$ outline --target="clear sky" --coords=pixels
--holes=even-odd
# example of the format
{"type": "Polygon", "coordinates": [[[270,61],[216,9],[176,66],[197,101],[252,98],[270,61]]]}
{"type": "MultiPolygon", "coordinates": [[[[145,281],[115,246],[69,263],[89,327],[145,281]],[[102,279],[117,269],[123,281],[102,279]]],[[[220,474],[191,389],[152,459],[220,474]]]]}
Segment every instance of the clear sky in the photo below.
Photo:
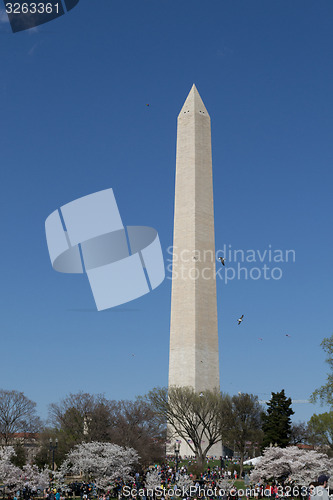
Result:
{"type": "MultiPolygon", "coordinates": [[[[295,262],[265,262],[282,279],[243,279],[217,279],[221,388],[232,395],[240,391],[258,394],[260,399],[269,399],[271,391],[285,390],[287,395],[302,401],[324,382],[328,367],[319,342],[332,334],[332,272],[333,50],[333,2],[328,0],[82,0],[71,12],[34,30],[12,34],[5,15],[0,15],[0,121],[2,243],[0,387],[21,390],[38,404],[38,410],[45,418],[48,404],[79,390],[103,394],[112,399],[129,399],[167,383],[171,288],[170,273],[159,288],[137,300],[103,312],[97,312],[86,276],[55,273],[51,267],[44,234],[44,220],[56,208],[81,196],[112,187],[125,225],[145,225],[157,228],[166,261],[170,258],[167,248],[172,244],[176,135],[176,118],[194,81],[212,119],[213,166],[216,226],[216,249],[268,250],[295,250],[295,262]],[[241,327],[236,320],[241,314],[245,315],[241,327]]],[[[295,420],[304,420],[326,408],[306,404],[294,404],[295,420]]],[[[257,262],[240,263],[249,271],[264,264],[257,262]]],[[[228,267],[237,270],[238,262],[228,259],[228,267]]]]}

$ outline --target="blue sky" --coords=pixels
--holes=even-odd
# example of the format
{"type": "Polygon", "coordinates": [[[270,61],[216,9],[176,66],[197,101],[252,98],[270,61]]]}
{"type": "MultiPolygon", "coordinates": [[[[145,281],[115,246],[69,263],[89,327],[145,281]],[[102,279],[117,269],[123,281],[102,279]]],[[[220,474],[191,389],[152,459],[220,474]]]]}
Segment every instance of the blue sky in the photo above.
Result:
{"type": "MultiPolygon", "coordinates": [[[[239,391],[257,393],[260,399],[269,399],[271,391],[285,390],[293,399],[307,399],[311,392],[325,381],[327,369],[319,342],[332,334],[332,163],[333,5],[331,1],[217,0],[82,0],[70,13],[35,30],[12,34],[4,15],[0,17],[1,56],[0,106],[1,198],[2,213],[1,340],[0,380],[3,388],[20,390],[37,402],[40,414],[46,417],[48,404],[78,390],[104,394],[111,399],[129,399],[167,383],[171,286],[170,275],[157,290],[135,301],[105,312],[97,312],[86,277],[56,273],[51,268],[44,233],[44,220],[55,208],[86,194],[113,187],[124,224],[152,226],[158,230],[165,257],[172,242],[176,136],[176,118],[194,81],[212,119],[213,164],[217,250],[229,245],[234,249],[294,249],[296,261],[278,264],[283,274],[281,280],[217,280],[221,378],[221,389],[232,394],[239,391]],[[238,328],[236,319],[244,313],[244,323],[238,328]]],[[[308,404],[296,404],[294,420],[305,420],[326,409],[308,404]]]]}

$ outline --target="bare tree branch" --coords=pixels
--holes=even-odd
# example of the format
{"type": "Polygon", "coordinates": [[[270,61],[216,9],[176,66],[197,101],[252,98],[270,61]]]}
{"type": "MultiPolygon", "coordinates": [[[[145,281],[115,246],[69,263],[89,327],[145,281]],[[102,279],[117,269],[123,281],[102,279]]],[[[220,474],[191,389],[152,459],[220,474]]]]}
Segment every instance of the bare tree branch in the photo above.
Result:
{"type": "Polygon", "coordinates": [[[16,391],[0,390],[0,435],[7,446],[15,433],[32,433],[37,432],[41,426],[40,418],[36,415],[36,403],[26,397],[23,392],[16,391]]]}

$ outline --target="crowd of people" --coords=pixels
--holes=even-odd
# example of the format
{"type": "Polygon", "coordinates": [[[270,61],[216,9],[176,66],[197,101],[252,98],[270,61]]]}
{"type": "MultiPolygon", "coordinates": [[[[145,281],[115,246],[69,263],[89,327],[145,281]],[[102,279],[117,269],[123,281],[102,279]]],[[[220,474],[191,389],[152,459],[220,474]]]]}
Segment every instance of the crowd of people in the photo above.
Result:
{"type": "MultiPolygon", "coordinates": [[[[316,481],[306,486],[295,486],[283,482],[279,483],[275,481],[267,483],[261,481],[255,484],[251,483],[248,475],[243,473],[244,487],[236,488],[237,471],[219,467],[207,467],[206,471],[199,475],[192,474],[186,465],[182,465],[177,471],[167,463],[163,465],[156,465],[154,469],[159,473],[160,485],[155,492],[145,487],[145,477],[138,474],[131,485],[132,500],[137,500],[138,496],[143,500],[148,500],[152,497],[161,500],[170,500],[177,497],[181,497],[188,500],[193,498],[198,499],[240,500],[242,498],[258,500],[265,499],[272,500],[300,498],[307,500],[329,500],[328,477],[324,475],[319,476],[316,481]],[[180,478],[188,478],[187,487],[180,492],[177,483],[184,483],[180,478]]],[[[128,496],[123,496],[123,488],[118,488],[118,496],[119,500],[125,500],[128,496]]]]}
{"type": "MultiPolygon", "coordinates": [[[[168,463],[151,467],[143,473],[136,473],[131,483],[125,483],[120,480],[115,482],[114,486],[107,491],[100,492],[94,483],[72,483],[62,489],[52,487],[44,491],[44,500],[63,500],[67,497],[80,497],[80,500],[110,500],[114,499],[123,500],[172,500],[176,498],[187,500],[199,499],[204,500],[215,499],[222,500],[259,499],[278,500],[290,500],[297,497],[306,500],[329,500],[328,477],[324,475],[319,476],[316,481],[307,486],[295,487],[276,482],[251,484],[248,475],[243,476],[244,482],[244,487],[236,488],[237,470],[230,471],[234,467],[222,468],[217,466],[211,467],[207,464],[206,472],[196,475],[191,472],[191,462],[187,462],[187,465],[182,465],[177,469],[168,463]],[[158,479],[158,483],[153,487],[147,487],[147,474],[153,472],[158,479]]],[[[14,495],[14,500],[19,500],[14,495]]]]}

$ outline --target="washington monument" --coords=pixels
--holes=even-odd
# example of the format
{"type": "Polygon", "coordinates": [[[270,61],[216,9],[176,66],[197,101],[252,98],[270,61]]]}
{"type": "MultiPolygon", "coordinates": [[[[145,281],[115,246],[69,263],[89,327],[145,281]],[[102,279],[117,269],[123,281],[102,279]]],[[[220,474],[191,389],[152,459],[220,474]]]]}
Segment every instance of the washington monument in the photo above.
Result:
{"type": "MultiPolygon", "coordinates": [[[[216,289],[214,221],[210,117],[194,84],[178,116],[174,224],[171,314],[169,370],[169,386],[191,386],[198,392],[215,389],[220,389],[216,289]]],[[[181,455],[190,455],[194,453],[188,449],[187,443],[181,443],[181,455]]],[[[217,454],[215,449],[211,454],[217,454]]]]}

